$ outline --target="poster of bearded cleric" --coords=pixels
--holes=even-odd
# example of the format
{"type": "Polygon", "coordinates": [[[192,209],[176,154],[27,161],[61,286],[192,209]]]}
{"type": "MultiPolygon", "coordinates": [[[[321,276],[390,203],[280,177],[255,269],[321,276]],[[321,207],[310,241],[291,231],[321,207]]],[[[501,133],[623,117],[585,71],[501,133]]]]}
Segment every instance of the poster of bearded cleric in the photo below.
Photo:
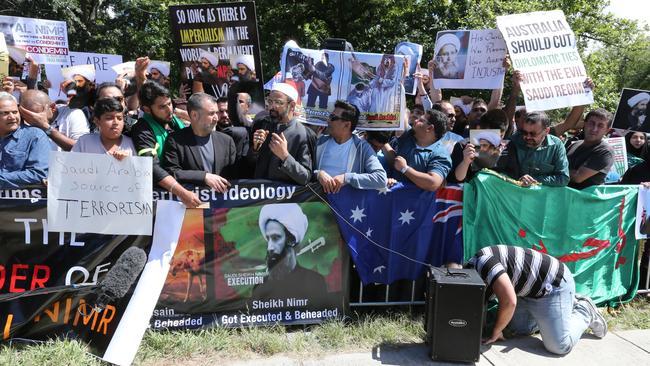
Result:
{"type": "Polygon", "coordinates": [[[325,126],[337,100],[342,99],[358,107],[361,113],[357,129],[364,130],[395,130],[400,128],[401,114],[403,108],[402,97],[404,91],[400,86],[405,56],[397,56],[389,54],[380,54],[323,50],[314,50],[299,48],[289,48],[281,63],[284,82],[293,85],[298,92],[299,100],[296,104],[296,110],[301,121],[312,124],[325,126]]]}
{"type": "Polygon", "coordinates": [[[621,93],[620,100],[614,117],[613,128],[624,130],[629,130],[650,133],[650,108],[647,107],[650,105],[650,91],[624,88],[621,93]]]}
{"type": "Polygon", "coordinates": [[[251,116],[264,109],[263,85],[261,80],[262,70],[255,7],[254,2],[238,2],[211,4],[170,6],[170,25],[179,57],[181,86],[187,98],[191,93],[204,92],[217,97],[229,97],[229,117],[234,124],[246,124],[252,121],[251,116]],[[250,98],[252,103],[239,106],[237,99],[239,93],[246,93],[250,98]]]}
{"type": "Polygon", "coordinates": [[[308,187],[289,186],[268,181],[233,181],[230,189],[223,194],[212,191],[199,192],[200,196],[210,195],[210,210],[187,210],[176,251],[170,265],[170,271],[151,322],[153,329],[178,329],[207,327],[217,325],[233,327],[278,324],[309,324],[342,317],[345,313],[347,286],[348,260],[336,221],[327,205],[317,199],[308,187]]]}

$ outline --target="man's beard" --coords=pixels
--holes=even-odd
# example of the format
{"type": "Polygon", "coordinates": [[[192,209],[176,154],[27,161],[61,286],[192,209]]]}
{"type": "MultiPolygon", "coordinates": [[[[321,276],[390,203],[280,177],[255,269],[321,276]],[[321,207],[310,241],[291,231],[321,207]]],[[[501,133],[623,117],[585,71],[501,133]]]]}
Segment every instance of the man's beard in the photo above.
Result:
{"type": "Polygon", "coordinates": [[[444,62],[439,62],[437,66],[440,73],[443,77],[455,77],[457,73],[458,69],[458,67],[455,61],[449,61],[451,62],[442,63],[444,62]]]}
{"type": "Polygon", "coordinates": [[[217,126],[222,127],[227,127],[231,125],[231,122],[229,118],[223,118],[219,120],[218,119],[217,126]]]}

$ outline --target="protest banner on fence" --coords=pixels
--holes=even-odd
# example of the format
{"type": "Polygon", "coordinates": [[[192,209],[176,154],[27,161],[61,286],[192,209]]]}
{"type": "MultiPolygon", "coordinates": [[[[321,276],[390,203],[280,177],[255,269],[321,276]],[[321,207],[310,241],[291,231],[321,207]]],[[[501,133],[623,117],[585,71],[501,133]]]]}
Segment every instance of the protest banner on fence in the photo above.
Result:
{"type": "MultiPolygon", "coordinates": [[[[87,234],[54,231],[48,226],[46,200],[32,195],[30,199],[0,199],[0,232],[3,248],[0,254],[0,268],[3,275],[0,285],[0,326],[3,342],[15,340],[36,340],[43,341],[56,338],[73,338],[86,344],[92,353],[108,361],[121,365],[128,365],[132,362],[161,289],[178,234],[174,237],[169,231],[175,222],[169,219],[155,226],[165,228],[168,232],[153,239],[148,236],[135,236],[87,234]],[[108,273],[118,264],[122,266],[130,262],[123,258],[123,252],[132,247],[142,248],[148,255],[148,262],[139,278],[130,278],[138,284],[127,283],[119,289],[126,292],[121,298],[116,293],[113,299],[107,302],[101,312],[92,310],[99,297],[98,283],[102,283],[108,273]]],[[[24,195],[6,193],[7,197],[24,195]]],[[[181,206],[176,202],[170,203],[176,206],[181,206]]],[[[180,229],[180,219],[176,224],[180,229]]],[[[120,279],[129,282],[127,278],[120,279]]]]}
{"type": "Polygon", "coordinates": [[[625,139],[624,137],[614,137],[612,138],[606,138],[605,141],[612,147],[614,154],[614,163],[611,168],[607,176],[606,181],[607,183],[612,182],[618,182],[623,176],[628,169],[628,160],[625,139]]]}
{"type": "Polygon", "coordinates": [[[593,103],[593,95],[592,90],[585,86],[587,74],[577,49],[575,37],[561,10],[508,15],[497,17],[497,25],[505,40],[514,69],[521,71],[523,78],[521,85],[527,110],[532,111],[548,110],[579,105],[588,105],[593,103]]]}
{"type": "Polygon", "coordinates": [[[93,65],[95,70],[95,83],[98,85],[104,82],[114,82],[118,75],[112,67],[122,63],[122,55],[92,53],[69,51],[70,61],[59,65],[45,65],[45,70],[47,78],[50,82],[52,87],[47,91],[52,100],[63,99],[67,98],[65,92],[60,90],[60,85],[64,80],[61,69],[66,67],[78,65],[93,65]]]}
{"type": "Polygon", "coordinates": [[[152,166],[151,157],[128,157],[120,161],[106,154],[93,154],[50,151],[48,179],[48,218],[49,226],[52,230],[107,234],[140,235],[151,235],[153,214],[152,197],[152,166]]]}
{"type": "Polygon", "coordinates": [[[628,301],[635,295],[637,283],[637,244],[634,238],[634,226],[638,191],[636,186],[593,186],[580,191],[568,188],[543,187],[525,188],[510,183],[495,174],[479,173],[474,179],[464,185],[464,196],[463,229],[465,260],[469,259],[481,248],[499,243],[531,248],[556,257],[570,269],[575,278],[576,292],[589,296],[597,303],[628,301]]]}
{"type": "Polygon", "coordinates": [[[232,187],[224,194],[216,193],[211,197],[209,210],[187,210],[177,248],[171,263],[170,272],[151,321],[152,329],[177,329],[222,326],[245,326],[279,324],[309,324],[342,317],[345,313],[345,295],[347,291],[348,259],[339,232],[337,224],[327,204],[319,201],[309,188],[266,181],[232,181],[232,187]]]}
{"type": "Polygon", "coordinates": [[[438,89],[495,89],[502,88],[505,71],[503,61],[506,55],[506,46],[502,35],[498,30],[487,29],[483,30],[455,30],[438,32],[434,49],[434,86],[438,89]]]}
{"type": "Polygon", "coordinates": [[[409,68],[408,73],[404,80],[404,89],[406,94],[413,95],[417,93],[417,86],[414,74],[416,72],[421,60],[423,49],[422,45],[409,42],[399,42],[395,48],[395,55],[401,55],[407,57],[409,60],[409,68]]]}
{"type": "Polygon", "coordinates": [[[175,46],[178,50],[181,83],[192,92],[203,91],[216,97],[228,97],[229,115],[234,122],[237,117],[237,93],[247,93],[251,96],[253,104],[248,113],[253,114],[264,110],[264,99],[262,77],[262,69],[255,8],[255,2],[234,2],[197,5],[179,5],[169,6],[170,24],[175,46]]]}
{"type": "Polygon", "coordinates": [[[7,45],[22,48],[39,64],[64,64],[68,62],[68,43],[67,26],[65,21],[58,21],[8,16],[4,16],[0,15],[0,33],[4,34],[7,45]]]}
{"type": "Polygon", "coordinates": [[[650,91],[625,88],[621,92],[620,100],[614,117],[613,128],[624,130],[630,130],[650,133],[650,111],[647,107],[650,102],[650,91]]]}
{"type": "Polygon", "coordinates": [[[401,128],[401,111],[405,106],[403,90],[400,86],[404,57],[387,54],[379,54],[325,50],[315,50],[300,48],[289,48],[281,62],[284,82],[293,85],[298,92],[299,98],[295,110],[299,121],[326,127],[330,112],[334,109],[335,100],[341,99],[357,106],[361,112],[357,128],[361,130],[395,130],[401,128]]]}
{"type": "Polygon", "coordinates": [[[3,80],[7,76],[9,76],[9,52],[4,38],[4,34],[0,33],[0,81],[3,80]]]}

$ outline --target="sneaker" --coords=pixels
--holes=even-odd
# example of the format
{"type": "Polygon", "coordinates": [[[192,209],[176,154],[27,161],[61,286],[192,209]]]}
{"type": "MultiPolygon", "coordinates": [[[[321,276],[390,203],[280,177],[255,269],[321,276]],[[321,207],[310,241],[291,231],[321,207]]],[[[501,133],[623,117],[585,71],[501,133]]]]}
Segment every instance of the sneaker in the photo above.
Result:
{"type": "Polygon", "coordinates": [[[590,313],[592,318],[590,323],[589,328],[595,336],[599,338],[603,338],[607,333],[608,328],[607,323],[604,318],[600,313],[597,307],[589,297],[576,294],[575,297],[578,303],[582,304],[588,309],[590,313]]]}

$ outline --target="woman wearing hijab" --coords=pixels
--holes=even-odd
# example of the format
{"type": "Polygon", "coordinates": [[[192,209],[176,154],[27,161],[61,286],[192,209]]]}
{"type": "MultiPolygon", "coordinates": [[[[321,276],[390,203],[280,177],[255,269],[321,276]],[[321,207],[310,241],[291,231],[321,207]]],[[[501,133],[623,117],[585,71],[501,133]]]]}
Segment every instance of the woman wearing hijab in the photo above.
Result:
{"type": "Polygon", "coordinates": [[[627,154],[628,158],[628,166],[631,168],[638,164],[642,162],[646,153],[648,149],[648,144],[645,132],[631,131],[625,137],[627,154]]]}

